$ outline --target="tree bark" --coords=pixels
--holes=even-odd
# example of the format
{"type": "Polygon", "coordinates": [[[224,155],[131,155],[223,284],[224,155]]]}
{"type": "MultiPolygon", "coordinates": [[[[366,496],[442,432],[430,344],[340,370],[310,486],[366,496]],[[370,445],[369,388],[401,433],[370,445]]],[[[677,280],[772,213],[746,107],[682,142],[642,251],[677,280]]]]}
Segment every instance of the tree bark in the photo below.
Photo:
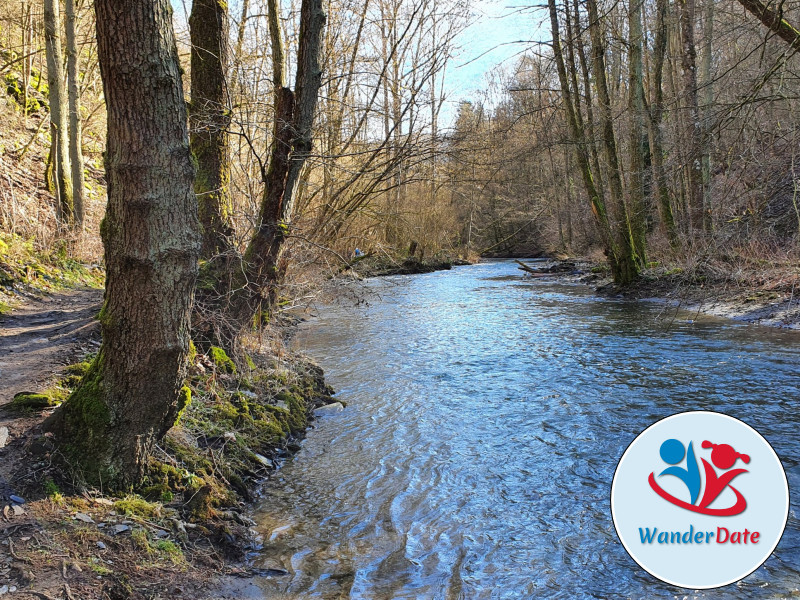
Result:
{"type": "Polygon", "coordinates": [[[629,143],[630,172],[629,177],[629,209],[631,236],[636,257],[641,266],[646,263],[647,206],[645,185],[647,160],[646,154],[648,144],[644,121],[643,48],[642,5],[644,0],[629,0],[628,12],[629,36],[629,58],[628,105],[630,122],[629,143]]]}
{"type": "Polygon", "coordinates": [[[686,166],[688,177],[690,222],[695,236],[704,232],[705,209],[703,202],[702,161],[701,152],[703,132],[699,114],[698,101],[695,34],[695,0],[678,0],[682,47],[681,60],[684,94],[686,109],[684,120],[684,127],[687,147],[686,166]]]}
{"type": "Polygon", "coordinates": [[[712,143],[711,130],[713,95],[713,84],[711,71],[712,59],[714,6],[715,0],[704,0],[703,41],[700,74],[700,80],[702,87],[700,112],[702,120],[701,159],[701,175],[703,191],[703,198],[704,216],[703,225],[706,232],[711,233],[713,229],[713,212],[711,192],[711,149],[712,143]]]}
{"type": "Polygon", "coordinates": [[[795,51],[800,52],[800,29],[793,26],[783,18],[782,11],[777,12],[771,9],[765,4],[759,0],[739,0],[741,5],[755,16],[767,27],[792,47],[795,51]]]}
{"type": "Polygon", "coordinates": [[[69,156],[71,168],[74,210],[74,228],[81,233],[84,225],[85,211],[84,161],[82,151],[82,121],[80,100],[79,55],[76,38],[77,28],[76,0],[65,0],[66,26],[68,88],[69,116],[69,156]]]}
{"type": "Polygon", "coordinates": [[[209,259],[230,249],[233,230],[231,223],[232,208],[228,187],[230,179],[229,146],[229,133],[230,115],[227,86],[227,72],[229,60],[228,25],[228,8],[226,0],[194,0],[189,21],[191,45],[191,100],[190,111],[191,149],[197,165],[197,172],[194,187],[197,196],[199,217],[202,229],[201,258],[209,259]]]}
{"type": "Polygon", "coordinates": [[[624,201],[621,175],[613,125],[613,118],[606,76],[605,52],[596,0],[587,0],[589,28],[592,50],[594,82],[598,100],[602,142],[608,164],[608,173],[611,195],[611,209],[616,250],[615,259],[616,263],[615,282],[624,285],[630,283],[638,277],[638,264],[645,259],[637,255],[632,239],[628,214],[624,201]]]}
{"type": "Polygon", "coordinates": [[[106,168],[108,184],[108,210],[101,229],[104,245],[107,276],[105,302],[100,315],[103,339],[100,351],[79,387],[44,426],[55,433],[63,454],[85,483],[113,490],[122,490],[140,482],[152,446],[174,423],[179,410],[188,399],[181,389],[189,340],[190,316],[199,250],[197,211],[193,187],[194,170],[189,149],[186,105],[183,94],[180,65],[172,27],[172,11],[169,0],[96,0],[98,51],[108,113],[106,168]]]}
{"type": "Polygon", "coordinates": [[[590,162],[590,157],[587,148],[586,135],[576,107],[563,55],[557,6],[555,0],[548,0],[548,4],[553,42],[553,50],[563,98],[563,106],[566,114],[569,131],[575,145],[575,153],[581,174],[602,243],[615,279],[619,276],[617,256],[618,252],[602,195],[596,185],[590,162]]]}
{"type": "MultiPolygon", "coordinates": [[[[602,198],[604,185],[597,148],[594,128],[593,95],[591,91],[591,80],[588,62],[585,49],[580,15],[579,0],[574,0],[573,6],[574,12],[574,26],[575,30],[574,39],[583,80],[583,92],[586,108],[586,134],[588,138],[595,184],[602,198]]],[[[575,93],[578,97],[580,93],[577,83],[577,68],[573,63],[572,68],[575,74],[575,93]]],[[[581,119],[579,102],[576,108],[579,123],[581,119]]],[[[569,6],[565,10],[569,12],[569,6]]]]}
{"type": "Polygon", "coordinates": [[[312,151],[312,128],[316,113],[322,78],[321,56],[323,44],[323,33],[326,17],[321,0],[303,1],[301,11],[300,32],[295,89],[294,139],[292,141],[292,152],[289,172],[287,177],[285,197],[282,209],[281,220],[287,225],[291,223],[300,173],[312,151]]]}
{"type": "Polygon", "coordinates": [[[653,54],[652,100],[650,104],[648,128],[649,126],[653,172],[653,176],[660,216],[670,244],[674,250],[681,246],[675,223],[671,202],[670,193],[664,166],[663,134],[662,129],[663,107],[663,70],[667,45],[667,31],[666,26],[667,6],[667,0],[657,0],[656,7],[657,12],[656,21],[656,29],[653,54]]]}
{"type": "Polygon", "coordinates": [[[44,22],[49,94],[49,102],[51,118],[51,148],[54,190],[57,201],[56,210],[58,221],[63,225],[72,226],[74,218],[74,206],[72,177],[69,157],[68,120],[67,96],[64,87],[63,55],[61,41],[61,25],[59,0],[44,0],[44,22]]]}
{"type": "Polygon", "coordinates": [[[312,129],[322,77],[321,59],[323,32],[326,20],[322,0],[302,0],[295,91],[286,87],[285,54],[278,15],[279,7],[277,0],[268,0],[270,33],[273,49],[273,76],[275,87],[275,119],[270,160],[265,175],[265,189],[260,210],[259,225],[245,252],[244,280],[237,283],[238,290],[228,309],[233,323],[240,327],[252,322],[253,316],[273,306],[277,298],[277,287],[285,272],[282,256],[292,217],[296,188],[300,173],[312,149],[312,129]]]}

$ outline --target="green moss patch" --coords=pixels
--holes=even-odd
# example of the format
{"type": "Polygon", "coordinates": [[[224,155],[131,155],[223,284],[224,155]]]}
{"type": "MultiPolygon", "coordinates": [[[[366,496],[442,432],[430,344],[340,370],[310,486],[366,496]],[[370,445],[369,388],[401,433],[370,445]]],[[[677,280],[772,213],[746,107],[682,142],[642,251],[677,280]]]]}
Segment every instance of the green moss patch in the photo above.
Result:
{"type": "Polygon", "coordinates": [[[43,409],[56,406],[60,403],[46,393],[20,392],[15,395],[12,402],[12,407],[19,409],[43,409]]]}
{"type": "Polygon", "coordinates": [[[209,357],[218,371],[231,374],[236,373],[236,366],[232,360],[223,349],[217,346],[211,346],[209,350],[209,357]]]}
{"type": "MultiPolygon", "coordinates": [[[[233,363],[224,351],[211,348],[208,356],[228,377],[215,377],[215,372],[194,370],[196,374],[188,380],[182,394],[180,417],[151,460],[141,493],[149,500],[178,503],[195,520],[205,520],[234,505],[239,498],[249,499],[255,483],[264,477],[279,457],[286,456],[292,437],[303,434],[314,407],[331,402],[332,391],[325,383],[321,369],[305,360],[296,360],[288,364],[249,368],[247,377],[232,371],[233,363]]],[[[270,362],[259,355],[252,365],[270,362]]],[[[198,355],[195,361],[207,360],[198,355]]]]}
{"type": "Polygon", "coordinates": [[[104,271],[99,266],[87,265],[68,257],[64,244],[51,249],[40,248],[32,239],[24,238],[16,234],[0,232],[0,314],[7,312],[18,301],[17,292],[24,290],[52,292],[68,288],[83,287],[103,288],[104,282],[104,271]]]}
{"type": "Polygon", "coordinates": [[[157,518],[161,516],[161,505],[149,502],[139,496],[134,495],[130,495],[113,503],[114,509],[120,514],[127,516],[136,516],[144,518],[157,518]]]}

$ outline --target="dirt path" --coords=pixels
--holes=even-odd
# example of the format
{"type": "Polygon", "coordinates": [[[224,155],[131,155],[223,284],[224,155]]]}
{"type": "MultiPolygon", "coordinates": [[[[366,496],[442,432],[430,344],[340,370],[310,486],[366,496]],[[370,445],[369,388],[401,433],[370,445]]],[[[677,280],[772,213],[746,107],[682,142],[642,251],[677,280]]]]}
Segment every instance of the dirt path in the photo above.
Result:
{"type": "Polygon", "coordinates": [[[99,324],[95,319],[102,303],[102,290],[87,288],[66,291],[30,301],[0,320],[0,406],[9,403],[19,391],[37,391],[46,387],[63,367],[79,360],[88,352],[96,350],[99,345],[99,324]]]}

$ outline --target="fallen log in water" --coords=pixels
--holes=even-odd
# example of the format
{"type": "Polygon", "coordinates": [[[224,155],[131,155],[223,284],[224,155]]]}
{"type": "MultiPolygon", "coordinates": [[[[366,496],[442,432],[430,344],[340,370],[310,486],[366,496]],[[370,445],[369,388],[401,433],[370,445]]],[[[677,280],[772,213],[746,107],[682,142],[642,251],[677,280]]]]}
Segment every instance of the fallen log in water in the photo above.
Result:
{"type": "Polygon", "coordinates": [[[519,265],[519,269],[524,271],[530,275],[534,277],[548,277],[553,276],[553,273],[548,272],[533,268],[519,260],[514,261],[519,265]]]}

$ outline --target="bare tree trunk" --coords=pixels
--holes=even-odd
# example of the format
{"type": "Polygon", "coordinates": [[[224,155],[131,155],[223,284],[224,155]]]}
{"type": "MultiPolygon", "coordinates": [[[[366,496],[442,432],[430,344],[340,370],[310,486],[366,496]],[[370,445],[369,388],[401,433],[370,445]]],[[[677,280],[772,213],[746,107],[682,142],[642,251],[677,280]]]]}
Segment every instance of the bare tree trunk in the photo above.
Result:
{"type": "Polygon", "coordinates": [[[653,176],[661,220],[672,248],[677,249],[680,245],[680,241],[675,224],[668,185],[664,167],[664,157],[662,123],[663,111],[663,87],[662,83],[664,63],[667,45],[666,13],[668,5],[666,0],[657,0],[656,30],[653,54],[652,102],[650,104],[649,130],[652,149],[653,176]]]}
{"type": "Polygon", "coordinates": [[[571,26],[569,18],[569,6],[564,7],[567,15],[567,30],[570,37],[570,42],[567,47],[571,63],[572,76],[575,96],[577,100],[576,109],[576,114],[579,124],[582,120],[580,105],[580,89],[578,85],[578,70],[574,62],[574,55],[577,53],[583,79],[583,92],[586,109],[586,124],[585,128],[592,164],[595,185],[602,198],[604,194],[604,182],[597,149],[594,126],[593,97],[591,90],[591,80],[581,27],[581,20],[578,0],[575,0],[573,5],[574,9],[574,30],[570,30],[571,26]],[[577,52],[570,51],[575,44],[577,52]]]}
{"type": "Polygon", "coordinates": [[[294,137],[292,141],[292,152],[283,205],[280,217],[283,223],[290,225],[293,215],[298,181],[302,170],[312,150],[312,127],[316,115],[319,92],[322,80],[321,56],[323,44],[323,33],[326,17],[321,0],[304,1],[301,8],[300,33],[301,42],[298,49],[297,69],[295,85],[294,137]]]}
{"type": "Polygon", "coordinates": [[[621,175],[613,126],[613,116],[611,110],[611,103],[606,80],[605,53],[596,0],[587,0],[590,38],[592,43],[593,69],[594,81],[598,99],[602,141],[609,169],[608,173],[611,195],[611,211],[614,218],[613,228],[617,251],[616,255],[617,271],[616,282],[623,285],[630,283],[638,277],[638,263],[644,259],[636,255],[630,229],[630,223],[624,201],[621,175]]]}
{"type": "Polygon", "coordinates": [[[619,276],[617,256],[618,252],[604,202],[600,192],[596,187],[595,180],[591,170],[589,153],[587,147],[583,125],[579,120],[562,50],[556,0],[548,0],[551,28],[553,40],[553,51],[562,92],[563,102],[570,134],[575,144],[575,153],[584,184],[602,243],[615,279],[619,276]]]}
{"type": "Polygon", "coordinates": [[[285,266],[281,261],[292,215],[297,182],[302,168],[312,149],[312,126],[315,115],[322,75],[321,60],[324,27],[326,19],[321,0],[302,0],[295,92],[286,87],[285,54],[279,20],[279,5],[277,0],[269,0],[269,21],[273,52],[273,77],[275,84],[275,120],[270,161],[265,177],[266,184],[260,210],[259,225],[245,252],[245,279],[228,310],[239,328],[251,322],[253,315],[272,307],[276,299],[277,286],[283,277],[285,266]]]}
{"type": "Polygon", "coordinates": [[[189,149],[186,105],[183,94],[180,65],[172,27],[172,10],[169,0],[96,0],[98,51],[108,112],[106,165],[108,184],[108,209],[102,228],[107,276],[105,303],[100,315],[104,342],[82,384],[44,426],[55,433],[63,454],[84,482],[112,490],[125,490],[141,480],[152,447],[174,423],[179,410],[188,399],[181,387],[189,341],[190,316],[199,250],[198,220],[193,185],[194,170],[189,149]]]}
{"type": "Polygon", "coordinates": [[[29,93],[32,64],[33,28],[32,22],[31,7],[29,3],[25,1],[22,8],[22,21],[21,25],[22,33],[22,45],[23,65],[22,73],[23,79],[23,115],[26,122],[29,111],[29,93]]]}
{"type": "MultiPolygon", "coordinates": [[[[776,12],[759,0],[739,0],[741,5],[755,16],[767,27],[787,43],[796,51],[800,52],[800,30],[792,25],[783,17],[782,10],[776,12]]],[[[782,2],[778,6],[783,7],[782,2]]]]}
{"type": "Polygon", "coordinates": [[[688,177],[690,222],[695,235],[701,234],[704,230],[705,210],[703,203],[702,161],[701,150],[703,133],[699,115],[696,64],[695,29],[695,0],[678,0],[680,25],[681,25],[683,91],[686,104],[684,127],[687,147],[686,162],[688,177]]]}
{"type": "Polygon", "coordinates": [[[242,0],[242,6],[239,23],[237,29],[237,37],[234,58],[235,62],[238,64],[241,59],[243,48],[246,29],[246,23],[248,18],[249,4],[249,0],[242,0]]]}
{"type": "Polygon", "coordinates": [[[702,87],[701,95],[702,99],[701,114],[702,118],[701,161],[701,172],[703,191],[704,218],[703,223],[705,231],[709,234],[713,229],[713,213],[711,191],[711,150],[712,142],[711,131],[713,95],[713,83],[711,74],[714,7],[715,0],[704,0],[703,51],[701,65],[700,79],[702,87]]]}
{"type": "Polygon", "coordinates": [[[59,0],[44,0],[44,15],[45,37],[51,122],[51,147],[54,189],[57,201],[57,218],[62,225],[72,226],[74,218],[74,206],[72,178],[69,157],[68,121],[67,95],[64,86],[63,56],[61,42],[61,27],[59,5],[59,0]]]}
{"type": "Polygon", "coordinates": [[[233,231],[231,224],[232,209],[228,187],[230,179],[229,140],[230,109],[228,100],[227,73],[229,59],[228,28],[228,9],[226,0],[194,0],[189,21],[191,44],[191,100],[190,111],[191,149],[197,164],[197,173],[194,186],[197,197],[202,234],[201,256],[207,259],[230,250],[233,231]]]}
{"type": "Polygon", "coordinates": [[[79,55],[76,37],[77,27],[76,0],[65,0],[68,86],[69,116],[69,157],[71,165],[71,169],[74,209],[74,227],[79,232],[83,231],[85,212],[84,162],[82,151],[82,120],[80,100],[79,61],[79,55]]]}
{"type": "Polygon", "coordinates": [[[643,61],[642,0],[629,0],[628,12],[629,46],[629,58],[628,106],[630,122],[629,143],[630,169],[629,178],[629,208],[631,236],[636,257],[640,265],[646,265],[646,249],[647,217],[645,179],[647,138],[644,123],[644,106],[643,61]]]}

